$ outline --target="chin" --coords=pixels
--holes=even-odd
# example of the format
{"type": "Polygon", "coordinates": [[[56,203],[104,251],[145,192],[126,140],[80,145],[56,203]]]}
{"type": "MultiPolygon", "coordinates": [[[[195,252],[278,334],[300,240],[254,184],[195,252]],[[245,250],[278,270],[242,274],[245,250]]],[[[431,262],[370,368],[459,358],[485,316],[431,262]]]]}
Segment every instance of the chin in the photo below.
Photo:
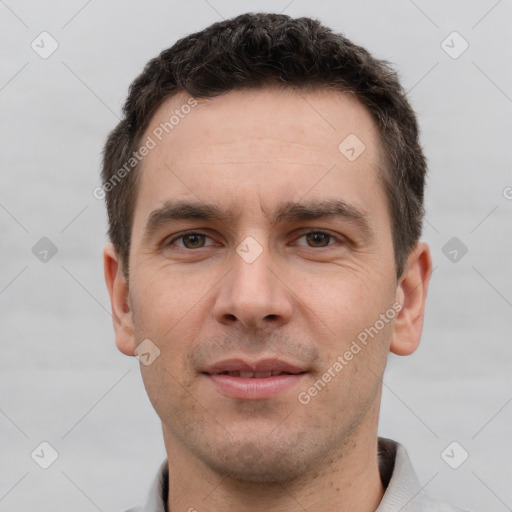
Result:
{"type": "Polygon", "coordinates": [[[294,480],[306,472],[308,465],[300,460],[300,453],[296,446],[277,447],[273,446],[262,446],[253,442],[239,442],[228,449],[214,455],[208,460],[202,460],[213,470],[218,474],[238,482],[255,483],[281,483],[294,480]]]}
{"type": "Polygon", "coordinates": [[[283,431],[279,432],[274,425],[274,431],[270,432],[263,430],[258,433],[245,431],[229,434],[225,431],[221,437],[213,436],[209,439],[188,439],[189,450],[208,467],[217,474],[237,482],[275,484],[296,480],[307,473],[316,462],[321,463],[325,453],[318,454],[319,448],[316,443],[308,439],[304,432],[283,431]]]}

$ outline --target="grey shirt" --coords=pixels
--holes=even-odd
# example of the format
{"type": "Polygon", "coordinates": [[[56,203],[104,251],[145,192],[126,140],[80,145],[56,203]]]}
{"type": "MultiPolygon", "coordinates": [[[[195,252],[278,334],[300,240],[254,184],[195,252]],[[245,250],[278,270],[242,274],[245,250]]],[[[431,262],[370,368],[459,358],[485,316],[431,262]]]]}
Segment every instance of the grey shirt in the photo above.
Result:
{"type": "MultiPolygon", "coordinates": [[[[464,512],[463,510],[435,500],[427,496],[422,490],[405,448],[397,442],[383,438],[379,438],[379,468],[382,482],[386,490],[380,504],[375,512],[464,512]]],[[[162,463],[151,487],[144,506],[132,508],[125,512],[167,512],[166,507],[168,492],[168,464],[166,459],[162,463]]]]}

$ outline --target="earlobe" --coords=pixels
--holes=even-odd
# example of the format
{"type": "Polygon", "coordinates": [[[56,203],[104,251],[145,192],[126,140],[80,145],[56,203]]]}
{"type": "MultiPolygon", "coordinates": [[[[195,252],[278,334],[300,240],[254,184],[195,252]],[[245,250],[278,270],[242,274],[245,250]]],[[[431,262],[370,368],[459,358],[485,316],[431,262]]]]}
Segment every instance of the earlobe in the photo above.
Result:
{"type": "Polygon", "coordinates": [[[113,323],[117,348],[125,355],[133,356],[136,346],[133,325],[133,312],[129,300],[129,285],[123,273],[119,256],[112,244],[107,244],[103,250],[104,270],[105,281],[110,297],[113,323]]]}
{"type": "Polygon", "coordinates": [[[398,355],[408,355],[414,352],[419,346],[423,325],[426,298],[432,269],[432,265],[429,247],[425,242],[418,242],[409,255],[404,272],[397,287],[397,300],[403,305],[396,318],[394,328],[392,341],[390,347],[391,352],[398,355]]]}

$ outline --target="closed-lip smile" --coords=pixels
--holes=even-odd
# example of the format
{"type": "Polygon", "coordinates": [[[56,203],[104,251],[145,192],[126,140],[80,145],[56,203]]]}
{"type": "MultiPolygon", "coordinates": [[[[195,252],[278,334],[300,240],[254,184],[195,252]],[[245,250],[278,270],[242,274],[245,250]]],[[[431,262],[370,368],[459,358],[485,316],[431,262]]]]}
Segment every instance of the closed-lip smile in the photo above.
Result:
{"type": "Polygon", "coordinates": [[[308,371],[294,364],[278,358],[270,358],[253,361],[238,358],[220,361],[204,368],[201,373],[207,377],[222,394],[238,399],[255,400],[268,399],[296,385],[308,371]]]}

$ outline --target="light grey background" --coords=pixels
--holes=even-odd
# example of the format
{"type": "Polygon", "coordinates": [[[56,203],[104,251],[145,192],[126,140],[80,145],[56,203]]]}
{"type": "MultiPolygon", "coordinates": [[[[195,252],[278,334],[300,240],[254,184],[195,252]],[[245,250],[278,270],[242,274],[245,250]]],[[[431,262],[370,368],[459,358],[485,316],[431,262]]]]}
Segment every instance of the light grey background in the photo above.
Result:
{"type": "MultiPolygon", "coordinates": [[[[409,358],[392,358],[385,378],[380,433],[405,444],[427,493],[473,510],[512,510],[511,430],[512,410],[511,344],[512,280],[510,269],[512,242],[512,175],[510,165],[512,125],[512,1],[450,1],[244,1],[224,0],[158,1],[42,1],[0,0],[0,32],[2,55],[0,74],[0,232],[0,510],[7,512],[37,510],[118,511],[143,501],[158,466],[165,456],[159,420],[147,399],[136,359],[124,356],[115,348],[101,259],[106,227],[104,205],[91,194],[99,182],[100,154],[106,134],[115,126],[128,86],[148,60],[183,36],[219,20],[250,10],[313,16],[395,65],[420,119],[423,143],[430,165],[424,238],[431,246],[436,270],[432,278],[422,346],[409,358]],[[46,470],[39,467],[30,454],[45,440],[58,452],[58,459],[46,470]],[[454,440],[470,454],[458,469],[451,469],[440,454],[454,440]],[[469,48],[455,60],[440,45],[455,30],[469,43],[469,48]],[[30,47],[45,30],[58,42],[59,48],[45,60],[30,47]],[[47,237],[57,246],[58,253],[44,264],[31,251],[40,238],[47,237]],[[455,236],[469,251],[454,263],[441,250],[455,236]]],[[[452,35],[444,44],[452,53],[460,51],[464,41],[452,35]]],[[[456,460],[463,452],[458,448],[449,454],[456,460]]]]}

